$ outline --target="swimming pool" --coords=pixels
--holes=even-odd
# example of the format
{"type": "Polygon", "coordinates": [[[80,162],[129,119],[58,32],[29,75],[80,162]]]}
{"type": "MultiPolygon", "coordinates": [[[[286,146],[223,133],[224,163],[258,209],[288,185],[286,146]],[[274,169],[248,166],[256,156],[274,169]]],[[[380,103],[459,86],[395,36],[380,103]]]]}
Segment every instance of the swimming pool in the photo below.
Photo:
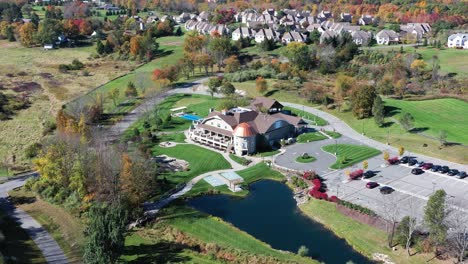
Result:
{"type": "Polygon", "coordinates": [[[187,114],[183,114],[185,115],[181,115],[180,117],[191,121],[197,121],[203,118],[200,117],[195,115],[187,114]]]}

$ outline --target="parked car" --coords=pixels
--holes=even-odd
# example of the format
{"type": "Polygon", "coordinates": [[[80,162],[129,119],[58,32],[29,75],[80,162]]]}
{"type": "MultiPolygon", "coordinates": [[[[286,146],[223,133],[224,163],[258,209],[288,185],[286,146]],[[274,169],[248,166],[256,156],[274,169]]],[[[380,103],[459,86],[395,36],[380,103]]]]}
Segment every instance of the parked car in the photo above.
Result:
{"type": "Polygon", "coordinates": [[[441,166],[439,165],[433,165],[431,169],[431,171],[436,172],[440,170],[441,166]]]}
{"type": "Polygon", "coordinates": [[[393,192],[394,190],[394,189],[388,186],[384,186],[380,188],[380,193],[383,194],[389,194],[393,192]]]}
{"type": "Polygon", "coordinates": [[[378,187],[380,185],[376,182],[369,182],[366,184],[366,188],[371,189],[378,187]]]}
{"type": "Polygon", "coordinates": [[[407,156],[403,156],[400,160],[400,163],[407,164],[405,163],[409,163],[408,162],[411,158],[407,156]]]}
{"type": "Polygon", "coordinates": [[[408,161],[408,164],[409,166],[413,166],[417,164],[418,161],[415,159],[411,159],[408,161]]]}
{"type": "Polygon", "coordinates": [[[466,177],[467,177],[467,173],[464,171],[460,171],[456,177],[460,179],[462,179],[466,177]]]}
{"type": "Polygon", "coordinates": [[[431,169],[433,165],[433,163],[425,163],[422,165],[422,169],[427,170],[431,169]]]}
{"type": "Polygon", "coordinates": [[[425,172],[421,169],[419,168],[415,168],[411,170],[411,173],[415,175],[419,175],[425,172]]]}
{"type": "Polygon", "coordinates": [[[363,174],[363,178],[366,179],[370,178],[374,176],[375,176],[375,172],[369,170],[367,171],[363,174]]]}
{"type": "Polygon", "coordinates": [[[450,170],[448,166],[442,166],[439,170],[440,173],[446,173],[450,171],[448,170],[450,170]]]}
{"type": "Polygon", "coordinates": [[[458,175],[459,171],[455,169],[451,169],[447,174],[447,175],[452,176],[458,175]]]}
{"type": "Polygon", "coordinates": [[[424,161],[421,161],[417,163],[418,168],[419,167],[421,167],[426,163],[424,161]]]}
{"type": "Polygon", "coordinates": [[[399,161],[398,157],[392,157],[394,158],[390,158],[387,160],[388,164],[393,165],[398,164],[399,162],[399,161]]]}
{"type": "Polygon", "coordinates": [[[359,170],[354,171],[349,174],[350,179],[353,180],[357,179],[358,178],[363,176],[364,171],[361,169],[357,169],[359,170]]]}

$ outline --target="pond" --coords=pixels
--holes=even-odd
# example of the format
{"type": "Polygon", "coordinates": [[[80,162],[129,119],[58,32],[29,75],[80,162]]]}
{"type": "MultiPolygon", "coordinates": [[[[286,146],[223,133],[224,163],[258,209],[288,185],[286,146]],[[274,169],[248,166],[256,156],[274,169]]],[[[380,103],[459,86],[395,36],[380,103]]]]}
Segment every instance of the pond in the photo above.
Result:
{"type": "Polygon", "coordinates": [[[214,195],[197,197],[190,200],[189,205],[198,210],[219,217],[260,240],[270,244],[273,248],[295,252],[304,244],[309,250],[309,256],[317,260],[327,263],[339,264],[349,262],[364,264],[373,262],[352,249],[346,242],[335,235],[319,223],[312,220],[302,214],[296,205],[292,192],[286,185],[275,181],[263,180],[250,185],[250,194],[245,198],[241,199],[226,195],[214,195]]]}

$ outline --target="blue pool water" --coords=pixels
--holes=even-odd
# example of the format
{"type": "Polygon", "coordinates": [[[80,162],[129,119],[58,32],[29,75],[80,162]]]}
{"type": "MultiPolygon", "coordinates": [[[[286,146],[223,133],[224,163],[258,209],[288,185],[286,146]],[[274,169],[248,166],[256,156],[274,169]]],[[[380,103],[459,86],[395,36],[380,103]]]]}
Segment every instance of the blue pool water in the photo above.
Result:
{"type": "Polygon", "coordinates": [[[181,115],[180,117],[191,121],[197,121],[203,118],[200,117],[195,115],[187,114],[183,114],[185,115],[181,115]]]}

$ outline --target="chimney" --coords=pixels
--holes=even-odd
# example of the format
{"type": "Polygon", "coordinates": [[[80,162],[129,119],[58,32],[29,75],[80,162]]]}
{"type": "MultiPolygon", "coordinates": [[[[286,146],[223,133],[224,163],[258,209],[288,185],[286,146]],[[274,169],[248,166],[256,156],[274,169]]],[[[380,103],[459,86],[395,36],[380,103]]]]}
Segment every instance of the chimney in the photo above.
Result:
{"type": "Polygon", "coordinates": [[[228,114],[227,113],[227,109],[224,109],[220,112],[224,115],[228,114]]]}
{"type": "Polygon", "coordinates": [[[209,108],[209,113],[213,112],[215,110],[213,108],[209,108]]]}

